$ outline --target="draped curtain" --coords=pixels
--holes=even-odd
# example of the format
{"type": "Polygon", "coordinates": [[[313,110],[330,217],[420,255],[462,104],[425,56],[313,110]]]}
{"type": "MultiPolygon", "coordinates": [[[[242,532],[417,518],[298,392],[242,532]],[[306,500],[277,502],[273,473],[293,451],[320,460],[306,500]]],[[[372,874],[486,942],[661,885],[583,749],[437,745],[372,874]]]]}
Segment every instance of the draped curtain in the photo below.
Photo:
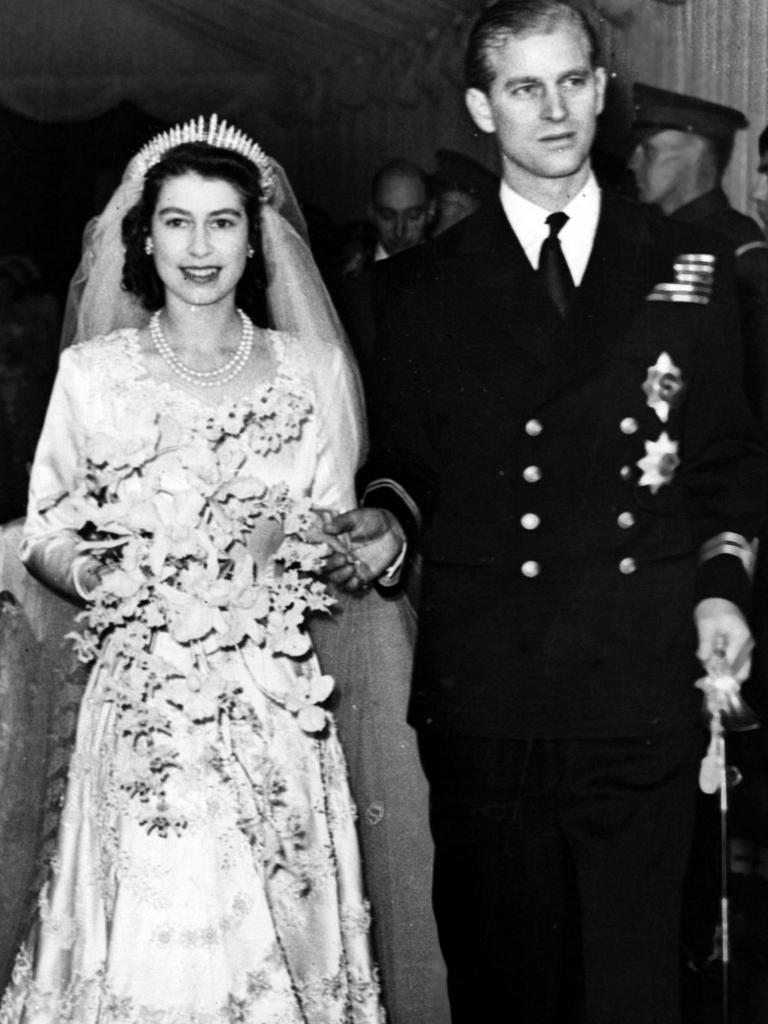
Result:
{"type": "MultiPolygon", "coordinates": [[[[237,121],[285,164],[300,193],[338,220],[363,216],[371,174],[377,165],[391,156],[411,157],[431,169],[436,148],[456,148],[493,166],[493,145],[471,126],[461,98],[461,62],[468,26],[485,0],[216,0],[9,0],[2,0],[0,43],[0,106],[38,122],[83,123],[128,100],[156,121],[169,122],[213,109],[237,121]]],[[[768,117],[768,3],[762,0],[570,0],[596,13],[612,76],[612,100],[602,135],[617,154],[629,119],[629,84],[633,78],[693,93],[741,108],[752,125],[739,139],[727,183],[733,203],[745,210],[755,163],[755,138],[768,117]]]]}
{"type": "Polygon", "coordinates": [[[491,151],[486,140],[475,140],[460,105],[456,82],[466,26],[482,0],[376,0],[352,4],[344,0],[216,0],[78,0],[4,0],[0,38],[0,106],[38,122],[73,123],[95,118],[126,100],[147,113],[149,119],[168,122],[215,110],[240,124],[286,165],[299,192],[338,218],[363,216],[368,180],[376,164],[393,155],[409,156],[431,167],[434,149],[451,144],[485,158],[491,151]]]}

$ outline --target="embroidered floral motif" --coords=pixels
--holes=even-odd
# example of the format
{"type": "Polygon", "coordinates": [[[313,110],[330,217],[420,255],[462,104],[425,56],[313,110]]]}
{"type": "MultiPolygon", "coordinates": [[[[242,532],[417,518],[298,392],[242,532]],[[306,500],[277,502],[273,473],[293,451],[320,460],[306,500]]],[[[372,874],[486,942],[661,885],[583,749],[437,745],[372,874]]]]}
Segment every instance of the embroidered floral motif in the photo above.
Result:
{"type": "MultiPolygon", "coordinates": [[[[162,413],[137,418],[135,428],[121,437],[103,434],[94,439],[80,483],[67,498],[75,525],[91,534],[82,549],[99,553],[109,568],[84,616],[86,630],[74,636],[81,659],[109,663],[114,701],[122,735],[131,741],[130,765],[121,788],[143,808],[141,822],[147,830],[163,837],[188,827],[186,815],[169,803],[168,782],[181,766],[174,741],[174,717],[182,713],[191,725],[243,720],[259,728],[240,688],[208,664],[212,653],[238,649],[247,640],[278,654],[300,659],[310,650],[303,624],[308,612],[326,609],[333,601],[317,577],[326,548],[312,541],[317,522],[309,501],[292,497],[286,484],[265,485],[257,476],[255,458],[297,438],[311,409],[308,399],[266,387],[255,402],[242,399],[231,407],[209,413],[201,436],[188,437],[180,424],[162,413]],[[259,517],[273,522],[285,538],[273,558],[273,569],[259,576],[247,539],[259,517]],[[167,659],[154,639],[165,632],[190,654],[186,669],[167,659]]],[[[310,661],[296,675],[293,689],[270,695],[295,716],[305,732],[324,730],[328,713],[319,706],[330,694],[334,682],[310,661]]]]}
{"type": "MultiPolygon", "coordinates": [[[[131,680],[125,659],[103,660],[92,672],[80,707],[76,756],[68,777],[65,823],[44,920],[35,920],[35,961],[22,952],[0,1007],[0,1024],[17,1024],[26,1018],[60,1024],[236,1024],[376,1024],[383,1019],[367,936],[350,926],[360,919],[359,863],[352,821],[334,809],[351,803],[332,719],[320,735],[305,732],[284,698],[307,691],[303,670],[315,657],[276,655],[247,635],[239,646],[220,647],[196,664],[197,640],[184,645],[170,638],[168,628],[143,620],[152,635],[139,628],[128,634],[135,645],[152,644],[152,653],[175,666],[173,681],[160,679],[157,702],[172,694],[183,708],[166,707],[173,735],[157,737],[177,749],[179,769],[170,771],[167,786],[169,807],[185,816],[188,826],[161,839],[138,826],[146,805],[120,788],[126,777],[135,777],[131,738],[122,736],[114,694],[131,680]],[[238,703],[211,721],[204,721],[210,674],[238,693],[238,703]],[[72,912],[75,941],[70,953],[66,950],[67,930],[50,926],[72,912]]],[[[142,367],[127,366],[119,346],[106,343],[95,374],[83,350],[81,372],[100,431],[115,423],[155,422],[140,412],[144,405],[161,412],[161,446],[201,439],[209,411],[193,397],[142,378],[142,367]],[[135,379],[122,391],[119,382],[131,372],[135,379]]],[[[295,494],[309,494],[314,484],[320,431],[311,416],[295,442],[251,459],[245,434],[229,434],[242,425],[236,409],[221,432],[227,470],[271,482],[291,479],[295,494]],[[242,471],[236,470],[241,442],[247,459],[242,471]]],[[[281,543],[281,523],[262,515],[249,535],[259,582],[285,573],[285,564],[268,560],[281,543]]],[[[274,386],[294,392],[301,404],[312,398],[306,375],[286,376],[284,360],[274,386]]],[[[211,462],[195,454],[195,477],[207,474],[211,462]]],[[[173,493],[183,490],[181,476],[167,468],[173,493]]],[[[298,361],[300,343],[288,338],[292,362],[298,361]]]]}
{"type": "Polygon", "coordinates": [[[647,405],[654,410],[662,422],[667,422],[670,411],[678,405],[685,387],[680,369],[673,363],[668,353],[662,352],[658,358],[655,364],[648,368],[648,374],[642,388],[647,397],[647,405]]]}
{"type": "Polygon", "coordinates": [[[680,459],[678,455],[678,442],[670,439],[666,432],[662,432],[657,441],[645,441],[646,455],[636,463],[642,471],[642,475],[639,481],[639,486],[648,486],[653,494],[656,494],[660,487],[671,482],[675,472],[680,463],[680,459]]]}
{"type": "Polygon", "coordinates": [[[176,928],[171,925],[164,925],[156,930],[153,939],[163,945],[178,944],[188,948],[205,948],[220,944],[226,935],[234,931],[251,912],[254,900],[247,892],[239,892],[233,900],[230,912],[222,915],[217,922],[200,929],[176,928]]]}
{"type": "Polygon", "coordinates": [[[378,1007],[378,980],[376,976],[355,975],[343,964],[333,973],[297,988],[295,995],[278,985],[267,969],[249,972],[238,987],[238,993],[230,992],[223,1005],[213,1011],[200,1010],[192,1006],[169,1008],[144,1004],[113,992],[102,970],[87,978],[77,978],[61,995],[42,990],[34,984],[30,958],[26,954],[17,959],[13,980],[0,1001],[0,1024],[16,1021],[23,1005],[31,1012],[59,1024],[69,1024],[98,1018],[101,1024],[257,1024],[302,1024],[309,1019],[324,1024],[339,1024],[352,1021],[362,1024],[385,1024],[384,1012],[378,1007]]]}

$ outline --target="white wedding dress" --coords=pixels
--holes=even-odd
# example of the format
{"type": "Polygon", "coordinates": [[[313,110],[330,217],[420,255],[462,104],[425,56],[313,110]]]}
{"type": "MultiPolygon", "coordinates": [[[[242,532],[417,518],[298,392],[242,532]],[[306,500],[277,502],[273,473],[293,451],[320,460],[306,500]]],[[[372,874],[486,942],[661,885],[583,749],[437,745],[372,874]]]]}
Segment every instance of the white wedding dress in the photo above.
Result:
{"type": "MultiPolygon", "coordinates": [[[[383,1019],[369,941],[369,910],[363,894],[353,806],[343,757],[332,720],[321,734],[307,733],[278,697],[295,681],[298,661],[247,641],[239,651],[216,651],[208,661],[217,672],[236,680],[253,714],[192,727],[180,714],[173,738],[182,760],[168,783],[169,799],[184,811],[185,829],[149,830],[141,822],[141,802],[127,795],[120,782],[130,743],[117,727],[108,667],[96,667],[91,675],[81,707],[52,876],[41,896],[36,922],[16,961],[12,981],[0,1004],[1,1024],[366,1024],[383,1019]]],[[[25,546],[40,561],[61,559],[61,545],[74,539],[64,502],[40,514],[45,501],[75,486],[85,454],[105,434],[130,433],[155,416],[204,446],[209,405],[182,388],[150,378],[143,363],[136,331],[127,330],[64,352],[33,470],[25,546]]],[[[273,380],[255,390],[254,402],[266,393],[304,401],[309,414],[259,457],[259,475],[266,484],[285,481],[295,497],[309,497],[319,508],[342,509],[354,505],[351,471],[343,478],[313,402],[311,378],[296,337],[268,331],[276,371],[273,380]]],[[[257,521],[252,544],[259,566],[267,565],[278,543],[273,523],[257,521]]],[[[184,671],[188,652],[164,633],[164,654],[184,671]]]]}

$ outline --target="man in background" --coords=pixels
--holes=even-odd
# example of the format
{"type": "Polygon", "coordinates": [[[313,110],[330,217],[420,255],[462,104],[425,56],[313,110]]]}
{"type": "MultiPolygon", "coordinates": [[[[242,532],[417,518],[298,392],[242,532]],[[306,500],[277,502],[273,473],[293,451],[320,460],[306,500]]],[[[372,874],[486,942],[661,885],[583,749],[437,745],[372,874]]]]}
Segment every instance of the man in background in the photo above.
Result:
{"type": "Polygon", "coordinates": [[[371,272],[374,264],[422,243],[426,240],[435,209],[427,174],[415,163],[402,159],[392,159],[379,168],[372,179],[368,218],[375,231],[375,237],[368,241],[360,239],[342,266],[336,298],[339,311],[365,379],[373,354],[373,334],[371,304],[371,272]]]}
{"type": "Polygon", "coordinates": [[[377,231],[377,244],[373,259],[378,260],[403,251],[424,241],[434,214],[434,201],[430,195],[428,175],[417,165],[407,160],[395,159],[382,166],[372,180],[369,216],[377,231]]]}
{"type": "Polygon", "coordinates": [[[640,202],[658,205],[667,216],[717,232],[726,242],[734,256],[744,350],[745,387],[752,408],[764,429],[768,430],[768,243],[754,220],[731,206],[722,187],[723,176],[730,160],[735,133],[748,125],[747,118],[738,110],[701,99],[638,83],[633,88],[634,112],[633,131],[635,142],[629,165],[635,176],[640,202]]]}
{"type": "Polygon", "coordinates": [[[399,158],[388,161],[377,170],[372,179],[367,214],[368,221],[373,229],[368,241],[360,240],[355,250],[349,256],[341,270],[342,277],[358,276],[370,268],[371,264],[424,242],[435,213],[435,204],[430,192],[430,179],[423,169],[411,161],[399,158]]]}
{"type": "MultiPolygon", "coordinates": [[[[734,256],[744,360],[744,388],[751,406],[764,431],[768,431],[768,244],[754,219],[731,208],[721,183],[731,156],[735,133],[748,125],[745,116],[737,109],[638,83],[633,89],[635,146],[629,164],[635,175],[640,201],[658,205],[666,215],[719,233],[734,256]]],[[[686,888],[683,919],[683,942],[689,967],[699,972],[720,955],[716,929],[719,921],[720,865],[718,807],[713,797],[699,794],[695,837],[686,888]]],[[[742,784],[732,794],[730,857],[740,872],[748,871],[739,853],[766,836],[768,764],[762,731],[730,734],[728,754],[743,776],[742,784]]],[[[766,566],[760,558],[753,604],[759,648],[766,642],[759,611],[766,594],[766,566]]],[[[765,653],[761,651],[747,689],[750,702],[765,705],[761,680],[765,673],[765,653]]],[[[753,196],[760,217],[768,212],[768,189],[764,187],[753,196]]],[[[762,133],[761,166],[765,173],[768,137],[762,133]]]]}

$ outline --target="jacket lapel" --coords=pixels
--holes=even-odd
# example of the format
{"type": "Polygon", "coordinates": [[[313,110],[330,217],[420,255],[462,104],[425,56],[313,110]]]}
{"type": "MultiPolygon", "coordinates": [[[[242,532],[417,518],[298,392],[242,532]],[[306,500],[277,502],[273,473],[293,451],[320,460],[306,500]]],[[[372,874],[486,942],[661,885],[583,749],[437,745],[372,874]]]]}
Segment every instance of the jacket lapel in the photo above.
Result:
{"type": "Polygon", "coordinates": [[[505,335],[509,344],[520,350],[527,359],[533,363],[537,372],[551,364],[557,353],[555,342],[562,323],[549,298],[540,279],[533,269],[507,219],[500,201],[495,200],[466,222],[466,231],[457,236],[453,256],[458,262],[460,276],[471,305],[471,315],[479,330],[492,336],[505,335]]]}
{"type": "Polygon", "coordinates": [[[624,331],[628,322],[653,285],[655,270],[651,241],[644,211],[619,199],[609,192],[603,192],[601,213],[593,248],[582,283],[576,293],[567,333],[596,356],[604,356],[606,346],[611,347],[624,331]]]}
{"type": "Polygon", "coordinates": [[[570,314],[564,323],[558,316],[538,275],[534,272],[497,199],[465,222],[464,230],[455,232],[445,258],[452,287],[460,287],[467,299],[470,315],[479,335],[505,339],[531,366],[526,384],[526,405],[530,409],[596,373],[605,365],[655,281],[656,268],[647,223],[647,211],[604,190],[596,236],[584,278],[575,293],[570,314]]]}

